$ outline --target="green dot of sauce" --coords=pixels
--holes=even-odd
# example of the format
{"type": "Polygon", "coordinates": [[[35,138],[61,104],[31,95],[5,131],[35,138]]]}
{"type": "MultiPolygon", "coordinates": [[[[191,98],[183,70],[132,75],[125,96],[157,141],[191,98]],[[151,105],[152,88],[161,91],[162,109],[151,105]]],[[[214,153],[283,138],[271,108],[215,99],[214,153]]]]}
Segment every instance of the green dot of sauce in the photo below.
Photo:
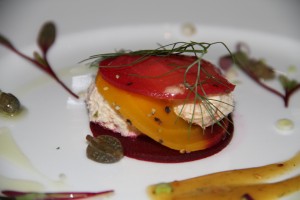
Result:
{"type": "Polygon", "coordinates": [[[168,194],[172,193],[173,189],[171,185],[167,183],[160,183],[161,184],[157,184],[155,187],[154,193],[157,195],[166,194],[168,194]]]}

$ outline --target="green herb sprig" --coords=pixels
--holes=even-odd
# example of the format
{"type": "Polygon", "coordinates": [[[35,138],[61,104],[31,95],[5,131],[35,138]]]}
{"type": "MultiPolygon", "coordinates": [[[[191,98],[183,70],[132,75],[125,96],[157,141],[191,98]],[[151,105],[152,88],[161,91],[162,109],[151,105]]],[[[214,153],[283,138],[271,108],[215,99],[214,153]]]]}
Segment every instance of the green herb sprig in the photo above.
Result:
{"type": "Polygon", "coordinates": [[[192,54],[197,57],[202,56],[207,53],[209,48],[214,45],[219,44],[223,45],[227,50],[230,54],[231,53],[229,49],[224,42],[215,42],[211,43],[203,42],[197,42],[191,41],[189,42],[179,42],[171,43],[166,45],[162,45],[158,44],[159,46],[158,48],[154,49],[149,49],[133,51],[129,50],[121,50],[116,52],[110,53],[97,54],[89,57],[81,62],[83,62],[87,60],[101,59],[102,60],[109,58],[117,57],[125,54],[135,56],[133,55],[138,55],[143,56],[139,59],[135,62],[139,62],[143,60],[139,60],[141,59],[145,59],[150,56],[167,56],[171,55],[188,54],[186,53],[192,54]]]}

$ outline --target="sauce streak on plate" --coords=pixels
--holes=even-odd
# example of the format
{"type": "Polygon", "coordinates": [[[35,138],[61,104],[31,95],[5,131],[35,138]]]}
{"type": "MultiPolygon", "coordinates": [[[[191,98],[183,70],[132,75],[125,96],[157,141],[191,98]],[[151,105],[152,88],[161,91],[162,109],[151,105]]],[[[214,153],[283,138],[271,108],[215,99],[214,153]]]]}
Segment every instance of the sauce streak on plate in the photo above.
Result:
{"type": "Polygon", "coordinates": [[[281,176],[294,170],[300,166],[300,152],[292,158],[284,162],[252,168],[227,171],[206,175],[184,180],[158,184],[149,186],[148,191],[152,200],[185,199],[198,199],[221,200],[237,199],[240,200],[249,200],[256,199],[271,200],[278,199],[291,194],[300,190],[300,174],[290,178],[276,182],[269,182],[275,178],[281,176]]]}

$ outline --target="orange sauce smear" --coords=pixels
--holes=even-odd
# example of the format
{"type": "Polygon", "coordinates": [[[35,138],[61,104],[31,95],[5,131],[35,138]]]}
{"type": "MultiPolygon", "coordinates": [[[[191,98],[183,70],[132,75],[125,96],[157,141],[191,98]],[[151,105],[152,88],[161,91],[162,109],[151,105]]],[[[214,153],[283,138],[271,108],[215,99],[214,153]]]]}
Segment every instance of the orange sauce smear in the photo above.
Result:
{"type": "Polygon", "coordinates": [[[148,187],[148,193],[151,199],[156,200],[183,200],[187,199],[191,200],[196,199],[223,200],[268,200],[280,199],[281,198],[296,192],[300,190],[300,174],[290,178],[276,182],[271,182],[272,179],[282,176],[298,168],[300,163],[300,151],[294,157],[284,162],[257,167],[244,169],[233,170],[215,173],[179,181],[175,181],[168,183],[163,183],[152,185],[148,187]]]}

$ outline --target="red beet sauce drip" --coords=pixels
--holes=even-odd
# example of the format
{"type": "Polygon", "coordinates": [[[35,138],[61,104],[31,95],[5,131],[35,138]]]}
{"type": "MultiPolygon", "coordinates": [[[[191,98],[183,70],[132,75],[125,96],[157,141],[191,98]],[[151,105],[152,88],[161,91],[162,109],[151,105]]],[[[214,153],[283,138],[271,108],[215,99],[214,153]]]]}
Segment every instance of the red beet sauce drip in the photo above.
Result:
{"type": "Polygon", "coordinates": [[[146,161],[162,163],[178,163],[192,161],[202,159],[213,155],[219,152],[227,146],[230,142],[233,136],[233,132],[234,128],[233,123],[229,122],[226,130],[221,127],[219,127],[220,130],[226,132],[222,140],[217,144],[207,149],[193,152],[189,153],[181,153],[177,150],[174,150],[162,145],[145,135],[141,135],[137,137],[124,137],[119,134],[105,128],[95,123],[90,122],[90,128],[94,136],[95,137],[101,135],[110,135],[115,137],[119,139],[123,146],[124,154],[125,156],[136,159],[146,161]]]}

